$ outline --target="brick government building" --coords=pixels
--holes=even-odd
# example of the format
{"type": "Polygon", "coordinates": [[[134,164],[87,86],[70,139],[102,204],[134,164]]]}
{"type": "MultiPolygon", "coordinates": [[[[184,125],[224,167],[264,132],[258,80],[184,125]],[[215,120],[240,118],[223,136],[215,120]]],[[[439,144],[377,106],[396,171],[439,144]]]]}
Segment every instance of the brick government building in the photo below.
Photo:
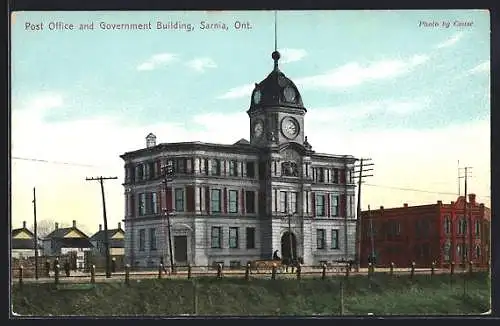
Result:
{"type": "Polygon", "coordinates": [[[460,195],[457,200],[448,204],[439,201],[435,204],[415,206],[404,205],[396,208],[383,208],[362,212],[362,232],[361,259],[362,265],[366,266],[373,250],[377,266],[389,266],[391,262],[400,267],[408,267],[413,261],[418,266],[430,267],[433,261],[437,267],[448,267],[451,261],[458,266],[462,265],[464,261],[468,264],[471,260],[475,266],[488,266],[490,259],[490,230],[491,214],[490,209],[481,203],[477,203],[475,194],[468,194],[467,216],[464,211],[465,197],[460,195]]]}
{"type": "Polygon", "coordinates": [[[215,262],[235,267],[256,259],[271,259],[274,251],[279,249],[281,257],[302,257],[305,265],[355,259],[355,186],[352,175],[356,159],[352,156],[315,153],[305,136],[304,119],[307,111],[296,85],[282,73],[278,66],[280,55],[276,50],[272,55],[275,67],[263,81],[255,85],[247,112],[249,119],[250,141],[242,139],[231,145],[197,142],[163,143],[157,144],[155,135],[149,134],[146,139],[146,147],[120,155],[125,163],[125,224],[126,228],[125,253],[127,261],[134,267],[157,266],[161,258],[169,265],[169,254],[165,211],[170,213],[172,251],[176,265],[212,266],[215,262]],[[166,191],[163,182],[162,167],[172,163],[175,174],[166,191]]]}

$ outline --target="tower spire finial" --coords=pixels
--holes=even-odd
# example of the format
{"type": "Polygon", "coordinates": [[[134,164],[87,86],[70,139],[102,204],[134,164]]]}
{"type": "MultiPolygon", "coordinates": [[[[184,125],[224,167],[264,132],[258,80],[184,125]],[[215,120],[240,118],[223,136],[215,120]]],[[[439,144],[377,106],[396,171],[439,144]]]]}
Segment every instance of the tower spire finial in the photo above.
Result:
{"type": "Polygon", "coordinates": [[[272,57],[274,61],[274,70],[278,70],[278,61],[280,58],[280,54],[277,49],[277,10],[275,10],[275,31],[274,36],[275,46],[273,54],[272,52],[272,57]]]}
{"type": "Polygon", "coordinates": [[[277,12],[275,9],[275,28],[274,35],[275,33],[274,37],[275,41],[274,51],[277,51],[277,12]]]}

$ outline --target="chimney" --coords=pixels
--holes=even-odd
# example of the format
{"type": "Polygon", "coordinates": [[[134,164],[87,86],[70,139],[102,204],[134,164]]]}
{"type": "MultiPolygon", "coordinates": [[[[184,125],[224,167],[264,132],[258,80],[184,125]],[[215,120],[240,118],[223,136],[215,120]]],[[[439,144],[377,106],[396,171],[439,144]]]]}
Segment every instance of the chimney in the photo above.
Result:
{"type": "Polygon", "coordinates": [[[118,229],[121,229],[121,222],[118,222],[118,229]]]}
{"type": "Polygon", "coordinates": [[[23,228],[26,228],[26,221],[23,221],[23,228]]]}
{"type": "Polygon", "coordinates": [[[73,228],[76,228],[76,220],[73,220],[73,228]]]}
{"type": "Polygon", "coordinates": [[[57,230],[59,225],[56,221],[55,226],[55,230],[57,230]]]}
{"type": "Polygon", "coordinates": [[[149,148],[156,146],[156,136],[152,133],[151,133],[147,135],[146,140],[146,147],[149,148]]]}
{"type": "Polygon", "coordinates": [[[99,231],[102,231],[102,224],[99,224],[99,231]]]}
{"type": "Polygon", "coordinates": [[[403,206],[404,208],[408,208],[408,204],[406,203],[404,203],[403,206]]]}
{"type": "Polygon", "coordinates": [[[438,206],[441,206],[442,205],[442,201],[440,200],[438,200],[437,203],[438,206]]]}
{"type": "Polygon", "coordinates": [[[470,206],[475,206],[476,202],[476,195],[472,193],[470,194],[468,194],[469,202],[472,205],[470,206]]]}

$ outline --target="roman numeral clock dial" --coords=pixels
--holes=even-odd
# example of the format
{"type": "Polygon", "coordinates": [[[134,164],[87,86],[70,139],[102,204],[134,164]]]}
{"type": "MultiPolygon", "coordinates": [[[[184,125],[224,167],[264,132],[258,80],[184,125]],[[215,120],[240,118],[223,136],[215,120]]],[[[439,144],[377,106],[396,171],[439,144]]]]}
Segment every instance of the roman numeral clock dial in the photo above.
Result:
{"type": "Polygon", "coordinates": [[[299,132],[299,125],[297,121],[294,118],[290,117],[286,117],[282,119],[281,124],[281,130],[284,136],[289,139],[293,139],[296,138],[299,132]]]}

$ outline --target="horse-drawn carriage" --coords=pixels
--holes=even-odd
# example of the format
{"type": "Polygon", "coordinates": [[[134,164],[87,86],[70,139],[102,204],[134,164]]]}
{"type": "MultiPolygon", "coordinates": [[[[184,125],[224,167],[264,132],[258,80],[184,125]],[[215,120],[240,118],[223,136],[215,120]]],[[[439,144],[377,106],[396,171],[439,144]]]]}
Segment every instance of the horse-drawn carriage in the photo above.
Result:
{"type": "Polygon", "coordinates": [[[272,271],[273,267],[276,266],[276,271],[281,273],[283,272],[287,272],[290,267],[293,274],[294,269],[298,267],[301,264],[303,264],[303,260],[299,257],[298,259],[282,259],[260,260],[255,260],[250,262],[250,269],[255,271],[258,273],[264,272],[268,272],[272,271]]]}

